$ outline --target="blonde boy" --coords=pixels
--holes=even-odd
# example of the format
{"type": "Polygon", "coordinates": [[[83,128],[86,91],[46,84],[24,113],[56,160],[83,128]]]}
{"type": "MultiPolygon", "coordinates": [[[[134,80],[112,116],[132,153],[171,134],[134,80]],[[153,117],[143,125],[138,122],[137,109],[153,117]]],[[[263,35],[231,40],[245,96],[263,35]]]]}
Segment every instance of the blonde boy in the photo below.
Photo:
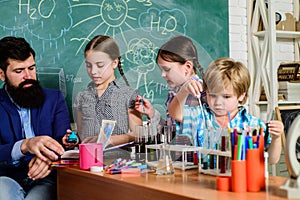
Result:
{"type": "MultiPolygon", "coordinates": [[[[237,127],[242,128],[246,126],[251,127],[261,126],[266,130],[266,125],[259,119],[249,114],[243,104],[246,102],[247,94],[250,84],[250,76],[247,68],[241,63],[229,58],[219,58],[212,62],[205,73],[203,86],[195,81],[189,81],[185,84],[182,87],[176,96],[169,106],[169,113],[177,121],[182,122],[181,125],[184,131],[181,134],[191,135],[190,136],[196,146],[202,146],[204,135],[203,130],[213,127],[215,129],[227,127],[229,123],[233,127],[237,127]],[[184,103],[188,95],[191,94],[198,97],[203,89],[207,92],[207,103],[202,106],[191,107],[184,105],[184,103]]],[[[281,141],[280,137],[283,132],[283,122],[276,120],[271,120],[268,124],[269,132],[272,137],[272,141],[269,137],[267,140],[270,144],[268,150],[270,163],[275,163],[279,161],[281,150],[281,141]]]]}

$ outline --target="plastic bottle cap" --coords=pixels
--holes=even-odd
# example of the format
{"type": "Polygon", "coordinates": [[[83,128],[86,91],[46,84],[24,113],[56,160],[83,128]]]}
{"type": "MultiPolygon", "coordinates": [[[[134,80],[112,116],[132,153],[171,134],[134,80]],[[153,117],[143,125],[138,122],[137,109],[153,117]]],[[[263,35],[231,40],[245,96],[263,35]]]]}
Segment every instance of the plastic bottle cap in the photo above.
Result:
{"type": "Polygon", "coordinates": [[[103,166],[91,166],[90,169],[91,172],[98,172],[98,173],[103,171],[103,166]]]}

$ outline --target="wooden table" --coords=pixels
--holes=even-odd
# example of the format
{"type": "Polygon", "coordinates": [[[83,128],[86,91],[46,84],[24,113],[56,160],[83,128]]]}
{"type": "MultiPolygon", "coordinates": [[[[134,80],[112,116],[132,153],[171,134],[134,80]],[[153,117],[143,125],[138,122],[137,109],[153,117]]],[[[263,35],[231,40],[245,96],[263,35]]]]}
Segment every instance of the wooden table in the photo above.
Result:
{"type": "Polygon", "coordinates": [[[108,200],[116,199],[121,200],[134,199],[138,200],[143,199],[156,199],[162,200],[166,199],[170,200],[193,199],[220,199],[224,200],[259,199],[268,199],[272,200],[281,199],[287,199],[282,197],[283,193],[279,189],[286,179],[282,177],[270,177],[266,184],[266,191],[238,193],[230,192],[224,192],[216,190],[216,177],[214,176],[199,174],[197,170],[188,170],[186,171],[176,170],[175,174],[170,176],[158,176],[152,173],[147,173],[140,176],[132,177],[125,177],[120,174],[111,175],[80,170],[76,168],[58,168],[58,200],[66,200],[70,199],[75,200],[83,200],[81,199],[95,200],[99,199],[103,200],[107,199],[108,200]]]}

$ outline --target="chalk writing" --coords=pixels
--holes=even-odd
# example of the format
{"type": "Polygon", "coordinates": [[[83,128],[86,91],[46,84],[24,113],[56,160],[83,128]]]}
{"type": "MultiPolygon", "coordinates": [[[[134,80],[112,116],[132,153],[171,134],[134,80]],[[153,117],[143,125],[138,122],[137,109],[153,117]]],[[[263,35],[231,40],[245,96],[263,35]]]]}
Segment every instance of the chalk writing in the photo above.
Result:
{"type": "MultiPolygon", "coordinates": [[[[168,86],[166,82],[161,76],[161,72],[155,61],[157,48],[174,36],[180,34],[190,37],[196,43],[200,64],[205,68],[215,58],[228,56],[229,52],[228,23],[228,0],[223,1],[197,0],[170,0],[166,1],[158,0],[68,0],[61,1],[55,0],[25,0],[9,1],[1,1],[0,12],[0,37],[11,35],[25,38],[36,51],[36,57],[37,68],[41,68],[39,74],[42,84],[48,87],[54,87],[63,91],[70,109],[72,105],[73,97],[79,91],[85,89],[91,80],[86,73],[83,50],[88,41],[96,35],[105,34],[114,38],[120,46],[123,70],[131,86],[138,89],[140,93],[151,100],[154,106],[162,113],[164,112],[168,86]]],[[[4,85],[0,80],[0,87],[4,85]]]]}

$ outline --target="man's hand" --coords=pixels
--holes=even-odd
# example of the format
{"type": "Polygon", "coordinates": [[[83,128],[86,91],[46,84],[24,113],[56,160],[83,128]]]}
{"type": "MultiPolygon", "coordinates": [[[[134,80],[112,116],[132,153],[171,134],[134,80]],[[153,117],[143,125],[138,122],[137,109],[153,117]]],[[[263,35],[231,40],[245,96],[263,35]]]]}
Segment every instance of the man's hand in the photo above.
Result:
{"type": "Polygon", "coordinates": [[[29,170],[28,174],[29,178],[30,178],[34,180],[40,179],[45,177],[49,175],[51,171],[51,162],[46,162],[42,160],[37,157],[33,157],[35,158],[32,158],[29,164],[29,170]]]}
{"type": "Polygon", "coordinates": [[[21,145],[21,150],[23,154],[30,153],[31,153],[35,155],[40,159],[45,162],[49,162],[52,160],[56,160],[58,159],[58,155],[62,155],[64,153],[64,149],[57,141],[52,138],[48,136],[37,136],[32,138],[26,139],[24,139],[21,145]]]}
{"type": "Polygon", "coordinates": [[[77,142],[75,143],[69,143],[68,140],[69,136],[72,132],[72,131],[68,129],[66,133],[62,139],[62,143],[66,149],[72,149],[77,146],[80,142],[80,139],[78,135],[76,133],[78,140],[77,138],[77,142]]]}

